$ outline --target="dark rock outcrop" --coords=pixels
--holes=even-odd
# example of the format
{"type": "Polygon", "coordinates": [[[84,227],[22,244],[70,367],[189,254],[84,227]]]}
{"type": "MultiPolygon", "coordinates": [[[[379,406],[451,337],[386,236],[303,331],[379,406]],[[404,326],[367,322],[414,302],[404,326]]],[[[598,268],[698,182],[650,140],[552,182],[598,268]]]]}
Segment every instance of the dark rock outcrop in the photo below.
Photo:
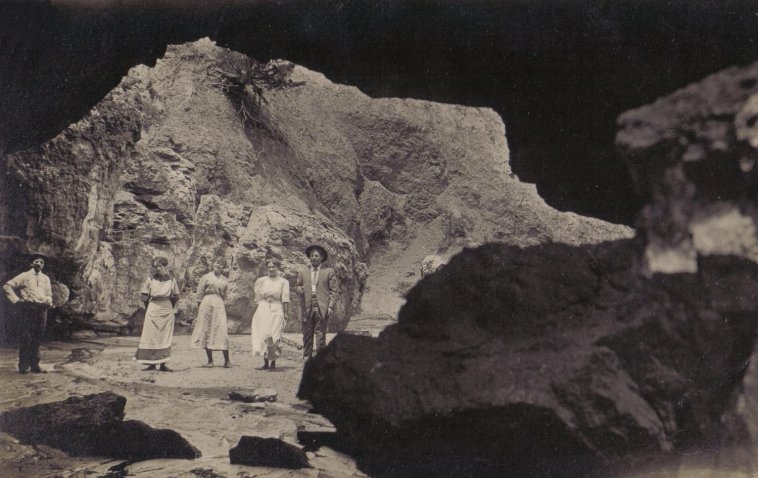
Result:
{"type": "Polygon", "coordinates": [[[12,410],[0,415],[0,429],[28,443],[42,443],[65,451],[74,455],[84,455],[93,454],[98,445],[96,436],[101,427],[115,425],[123,420],[126,398],[109,392],[83,397],[71,397],[63,401],[12,410]]]}
{"type": "Polygon", "coordinates": [[[111,425],[101,427],[97,436],[97,444],[94,450],[94,454],[116,458],[135,460],[142,460],[162,458],[193,459],[201,456],[200,451],[192,445],[174,430],[166,429],[155,429],[140,421],[128,420],[111,425]]]}
{"type": "Polygon", "coordinates": [[[135,460],[143,460],[155,458],[177,458],[192,459],[201,456],[199,451],[173,430],[155,429],[139,421],[123,421],[126,398],[109,392],[79,397],[71,397],[66,400],[13,410],[0,414],[0,431],[7,432],[25,443],[43,444],[60,449],[74,456],[96,455],[135,460]]]}
{"type": "Polygon", "coordinates": [[[248,436],[242,436],[236,447],[229,450],[230,463],[251,466],[292,469],[311,468],[307,457],[304,451],[297,447],[277,439],[248,436]]]}
{"type": "Polygon", "coordinates": [[[553,244],[522,249],[494,244],[462,252],[436,273],[425,277],[410,293],[396,325],[388,327],[377,339],[358,336],[338,336],[321,355],[307,363],[298,396],[307,399],[359,448],[363,466],[378,476],[486,476],[583,476],[595,467],[636,451],[669,452],[721,438],[721,416],[731,409],[750,355],[758,317],[758,266],[744,259],[720,256],[701,258],[698,273],[646,276],[641,273],[641,241],[619,241],[584,247],[553,244]]]}
{"type": "Polygon", "coordinates": [[[758,212],[756,192],[758,188],[758,125],[758,63],[742,68],[730,68],[680,90],[649,105],[625,113],[618,118],[620,129],[616,138],[617,149],[628,165],[635,181],[635,187],[646,203],[638,219],[638,226],[647,239],[644,264],[649,272],[692,272],[697,269],[698,256],[727,254],[744,257],[758,263],[758,212]]]}

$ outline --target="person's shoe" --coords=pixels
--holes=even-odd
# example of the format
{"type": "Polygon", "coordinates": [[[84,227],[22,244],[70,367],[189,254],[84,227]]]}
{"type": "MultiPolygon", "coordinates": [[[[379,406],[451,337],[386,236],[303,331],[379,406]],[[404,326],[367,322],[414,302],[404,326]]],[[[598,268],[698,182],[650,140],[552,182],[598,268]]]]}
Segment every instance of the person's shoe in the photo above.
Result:
{"type": "Polygon", "coordinates": [[[170,372],[173,370],[169,368],[164,364],[161,364],[159,370],[159,371],[164,372],[170,372]]]}
{"type": "Polygon", "coordinates": [[[18,373],[20,374],[24,374],[28,373],[26,369],[19,368],[18,373]]]}
{"type": "Polygon", "coordinates": [[[151,364],[142,370],[145,371],[149,371],[157,369],[155,364],[151,364]]]}
{"type": "Polygon", "coordinates": [[[223,366],[225,368],[231,368],[232,366],[230,362],[225,362],[223,366]]]}
{"type": "Polygon", "coordinates": [[[202,366],[206,368],[210,368],[214,367],[214,363],[212,361],[210,362],[209,362],[206,364],[202,366]]]}
{"type": "Polygon", "coordinates": [[[272,370],[276,368],[276,361],[271,361],[270,368],[272,370]]]}
{"type": "Polygon", "coordinates": [[[38,366],[31,368],[31,372],[36,374],[39,373],[45,374],[47,371],[42,369],[38,366]]]}
{"type": "Polygon", "coordinates": [[[269,363],[268,359],[264,359],[264,363],[262,367],[263,370],[268,370],[269,368],[269,363]]]}

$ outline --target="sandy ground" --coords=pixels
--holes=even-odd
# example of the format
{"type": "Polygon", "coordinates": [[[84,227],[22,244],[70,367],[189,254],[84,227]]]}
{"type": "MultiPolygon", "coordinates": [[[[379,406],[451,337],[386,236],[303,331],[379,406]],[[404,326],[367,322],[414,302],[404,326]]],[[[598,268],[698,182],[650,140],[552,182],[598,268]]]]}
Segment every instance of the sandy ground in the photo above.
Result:
{"type": "MultiPolygon", "coordinates": [[[[222,358],[218,355],[215,368],[204,368],[205,355],[203,350],[189,348],[189,336],[175,336],[171,362],[172,372],[145,371],[132,358],[138,342],[138,337],[116,337],[85,342],[50,343],[42,348],[42,365],[50,373],[21,375],[16,372],[16,349],[0,348],[0,411],[109,390],[127,397],[126,419],[140,420],[156,428],[170,428],[177,431],[202,452],[202,457],[195,460],[153,460],[135,463],[126,467],[127,476],[146,477],[291,477],[340,477],[363,476],[351,458],[325,447],[308,453],[312,469],[297,471],[230,465],[228,452],[243,435],[275,437],[297,445],[297,431],[333,431],[333,426],[323,417],[309,412],[309,404],[295,397],[302,372],[301,351],[294,346],[301,338],[295,334],[287,334],[288,341],[275,371],[261,370],[262,358],[251,356],[249,336],[233,336],[231,350],[232,369],[221,368],[222,358]],[[259,387],[272,387],[278,392],[276,403],[251,404],[229,401],[229,391],[251,392],[259,387]]],[[[8,434],[0,433],[0,477],[106,477],[109,468],[122,462],[101,458],[72,458],[57,450],[45,446],[23,445],[8,434]]],[[[376,333],[383,324],[372,323],[374,330],[366,333],[376,333]]]]}
{"type": "MultiPolygon", "coordinates": [[[[297,431],[334,431],[333,427],[325,418],[309,412],[309,404],[295,397],[302,373],[301,352],[295,345],[301,342],[298,334],[286,334],[284,352],[275,372],[260,370],[261,357],[251,357],[249,336],[232,336],[231,358],[234,365],[230,370],[220,367],[222,360],[217,352],[216,368],[204,368],[204,351],[189,347],[189,335],[175,336],[171,365],[173,372],[144,371],[132,358],[138,342],[138,337],[116,337],[85,342],[48,343],[42,348],[43,366],[50,373],[21,375],[16,372],[16,349],[0,348],[0,412],[19,407],[62,400],[70,396],[111,391],[127,397],[126,419],[140,420],[156,428],[170,428],[177,431],[202,452],[202,457],[195,460],[150,460],[126,465],[124,474],[109,473],[108,469],[124,462],[103,457],[72,458],[60,451],[41,445],[24,445],[8,434],[0,433],[0,478],[28,477],[117,478],[122,476],[188,478],[312,477],[319,478],[365,477],[350,457],[324,446],[307,454],[313,468],[298,471],[235,465],[229,463],[228,452],[243,435],[280,438],[297,446],[297,431]],[[276,403],[251,404],[229,401],[229,391],[249,392],[261,387],[274,387],[278,395],[276,403]]],[[[755,446],[738,446],[701,450],[678,457],[666,467],[655,464],[640,467],[641,460],[633,460],[636,465],[613,475],[627,478],[758,477],[755,457],[758,450],[755,446]]],[[[374,316],[355,319],[348,328],[354,332],[375,335],[393,321],[374,316]]],[[[758,416],[758,394],[747,393],[739,407],[745,416],[758,416]]],[[[758,371],[751,368],[744,381],[747,391],[758,390],[758,371]]],[[[752,420],[747,420],[753,436],[758,436],[758,425],[752,420]]],[[[753,363],[758,363],[758,353],[754,353],[753,363]]]]}

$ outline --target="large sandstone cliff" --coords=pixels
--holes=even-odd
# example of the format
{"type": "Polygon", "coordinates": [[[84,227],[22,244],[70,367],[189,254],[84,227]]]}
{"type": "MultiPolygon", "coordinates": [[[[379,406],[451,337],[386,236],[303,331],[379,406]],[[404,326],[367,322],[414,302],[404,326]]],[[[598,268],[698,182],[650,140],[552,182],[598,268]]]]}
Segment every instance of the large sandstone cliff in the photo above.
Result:
{"type": "MultiPolygon", "coordinates": [[[[71,288],[71,299],[55,313],[103,325],[138,325],[142,317],[137,294],[152,255],[166,254],[181,285],[180,319],[191,323],[196,307],[192,291],[215,257],[224,257],[230,262],[231,295],[228,306],[232,331],[244,331],[254,310],[251,289],[266,257],[282,258],[286,277],[292,280],[297,266],[304,262],[303,248],[312,241],[325,244],[341,281],[341,294],[333,329],[341,330],[358,310],[396,314],[404,293],[419,277],[421,259],[431,252],[449,256],[468,244],[493,241],[522,246],[554,241],[578,244],[628,236],[630,229],[550,209],[537,195],[534,186],[520,183],[510,171],[504,124],[493,111],[402,99],[373,100],[352,87],[335,85],[321,75],[296,66],[290,88],[264,90],[252,117],[230,91],[219,71],[246,61],[243,56],[204,40],[170,48],[154,68],[138,66],[86,116],[46,144],[4,157],[0,226],[8,258],[34,250],[51,256],[51,274],[71,288]]],[[[6,275],[17,265],[7,262],[6,275]]]]}

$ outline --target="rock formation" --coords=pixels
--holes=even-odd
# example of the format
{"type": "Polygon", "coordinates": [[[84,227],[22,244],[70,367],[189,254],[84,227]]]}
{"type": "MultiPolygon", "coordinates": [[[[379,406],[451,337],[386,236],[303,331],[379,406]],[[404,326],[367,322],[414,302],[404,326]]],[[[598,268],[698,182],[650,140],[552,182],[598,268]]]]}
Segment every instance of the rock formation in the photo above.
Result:
{"type": "Polygon", "coordinates": [[[730,254],[758,261],[758,238],[755,233],[758,216],[754,192],[758,183],[758,172],[755,167],[758,154],[758,62],[746,68],[732,68],[713,75],[646,106],[625,113],[617,120],[620,127],[616,143],[634,178],[637,191],[646,199],[646,204],[638,220],[638,227],[646,232],[647,242],[644,262],[650,272],[692,272],[696,270],[698,256],[730,254]]]}
{"type": "Polygon", "coordinates": [[[233,401],[239,401],[247,403],[262,402],[277,402],[277,393],[275,389],[269,388],[258,388],[250,392],[239,392],[233,391],[229,393],[229,399],[233,401]]]}
{"type": "Polygon", "coordinates": [[[144,460],[156,458],[177,458],[192,459],[201,456],[199,451],[173,430],[155,429],[139,421],[123,421],[126,398],[109,392],[81,397],[71,397],[61,402],[56,402],[17,409],[0,414],[0,430],[16,437],[25,443],[43,444],[60,449],[74,456],[85,456],[92,455],[135,460],[144,460]]]}
{"type": "Polygon", "coordinates": [[[379,476],[504,476],[583,476],[636,453],[665,453],[718,444],[745,437],[746,427],[733,412],[751,353],[758,319],[754,181],[757,65],[727,70],[648,106],[621,115],[618,144],[648,204],[640,215],[638,238],[587,246],[548,244],[523,248],[492,244],[465,251],[411,290],[398,322],[376,338],[339,335],[323,353],[307,364],[299,395],[313,403],[359,451],[365,469],[379,476]]]}
{"type": "Polygon", "coordinates": [[[230,463],[250,466],[294,469],[311,468],[305,452],[299,448],[277,439],[248,436],[242,436],[236,447],[229,450],[230,463]]]}
{"type": "Polygon", "coordinates": [[[585,475],[591,459],[616,457],[643,450],[672,451],[719,437],[721,415],[730,409],[750,355],[758,310],[754,297],[758,279],[758,267],[744,259],[716,256],[702,259],[698,274],[656,275],[649,279],[640,272],[640,245],[632,241],[619,241],[581,248],[557,244],[520,248],[494,244],[462,252],[438,273],[426,277],[410,292],[396,325],[388,327],[377,339],[346,335],[336,337],[325,352],[307,364],[299,395],[308,400],[367,455],[364,466],[379,476],[415,476],[432,473],[445,476],[494,475],[522,470],[523,476],[585,475]]]}
{"type": "MultiPolygon", "coordinates": [[[[231,295],[228,309],[231,332],[245,332],[255,307],[250,291],[266,257],[282,258],[285,277],[292,280],[297,266],[305,261],[302,251],[311,241],[324,243],[342,284],[333,330],[341,330],[362,304],[366,311],[396,314],[404,293],[419,277],[419,263],[428,253],[450,255],[466,245],[494,240],[521,246],[553,241],[577,244],[629,236],[630,229],[550,209],[538,196],[533,185],[519,183],[509,169],[504,123],[492,110],[399,99],[371,99],[354,88],[333,84],[321,75],[296,66],[291,73],[293,88],[243,89],[242,96],[234,94],[222,71],[250,64],[250,59],[204,40],[170,48],[154,68],[138,66],[86,116],[46,144],[3,157],[0,222],[10,256],[30,251],[44,252],[58,262],[49,272],[71,289],[71,300],[54,314],[117,330],[126,324],[138,331],[142,317],[137,294],[153,254],[167,255],[182,288],[178,319],[187,324],[194,319],[196,304],[192,289],[217,256],[230,260],[231,295]]],[[[287,328],[297,331],[299,320],[291,320],[287,328]]]]}

